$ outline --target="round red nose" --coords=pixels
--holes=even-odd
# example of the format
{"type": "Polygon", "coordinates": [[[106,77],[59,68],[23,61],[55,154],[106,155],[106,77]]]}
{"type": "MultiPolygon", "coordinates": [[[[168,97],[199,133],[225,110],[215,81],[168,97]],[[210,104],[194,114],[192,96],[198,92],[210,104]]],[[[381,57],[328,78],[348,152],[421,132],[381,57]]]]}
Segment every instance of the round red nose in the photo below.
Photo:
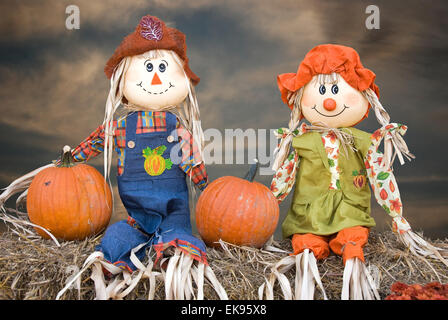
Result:
{"type": "Polygon", "coordinates": [[[336,109],[336,104],[335,100],[331,98],[328,98],[324,100],[323,105],[326,110],[331,111],[332,111],[336,109]]]}

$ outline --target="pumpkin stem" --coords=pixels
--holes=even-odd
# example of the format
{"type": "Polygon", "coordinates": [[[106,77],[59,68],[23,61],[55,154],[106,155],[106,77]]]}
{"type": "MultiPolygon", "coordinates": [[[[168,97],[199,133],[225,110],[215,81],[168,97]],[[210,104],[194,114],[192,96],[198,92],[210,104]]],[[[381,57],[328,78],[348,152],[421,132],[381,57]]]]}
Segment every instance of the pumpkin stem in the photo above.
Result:
{"type": "Polygon", "coordinates": [[[249,170],[247,174],[245,175],[244,179],[249,180],[247,181],[253,182],[254,179],[258,171],[259,167],[259,163],[258,159],[254,159],[255,163],[251,165],[249,170]]]}
{"type": "Polygon", "coordinates": [[[59,166],[60,167],[67,167],[65,168],[73,167],[75,164],[74,158],[73,158],[70,146],[66,145],[63,149],[61,155],[61,160],[59,166]]]}

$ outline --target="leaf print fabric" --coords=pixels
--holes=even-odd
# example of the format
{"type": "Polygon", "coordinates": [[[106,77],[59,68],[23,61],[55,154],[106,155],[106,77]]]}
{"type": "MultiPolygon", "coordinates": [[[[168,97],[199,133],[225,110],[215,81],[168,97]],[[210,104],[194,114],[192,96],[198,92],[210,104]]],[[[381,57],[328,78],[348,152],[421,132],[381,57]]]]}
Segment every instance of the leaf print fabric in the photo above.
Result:
{"type": "Polygon", "coordinates": [[[391,169],[387,169],[380,165],[382,160],[383,154],[378,148],[386,133],[392,130],[407,130],[406,126],[394,123],[386,126],[375,131],[371,136],[372,145],[369,149],[365,159],[365,166],[367,171],[367,175],[374,195],[378,203],[393,219],[393,230],[402,234],[403,233],[411,229],[408,222],[402,216],[402,205],[400,195],[396,181],[391,169]]]}
{"type": "Polygon", "coordinates": [[[339,174],[338,160],[339,156],[339,149],[340,145],[339,141],[336,136],[333,132],[328,132],[326,133],[322,133],[322,140],[326,154],[327,154],[328,162],[331,175],[329,189],[340,189],[339,174]]]}
{"type": "MultiPolygon", "coordinates": [[[[288,195],[292,189],[295,183],[296,171],[299,165],[300,160],[296,151],[292,150],[281,166],[276,172],[273,177],[270,188],[272,192],[277,199],[280,204],[288,195]]],[[[302,125],[292,132],[294,136],[303,135],[306,131],[306,124],[302,122],[302,125]]],[[[284,128],[280,128],[275,132],[278,138],[285,137],[288,129],[284,128]]]]}
{"type": "Polygon", "coordinates": [[[300,163],[299,158],[297,152],[293,150],[283,164],[277,171],[274,176],[270,188],[272,192],[277,199],[279,203],[285,199],[292,189],[295,183],[296,171],[300,163]]]}

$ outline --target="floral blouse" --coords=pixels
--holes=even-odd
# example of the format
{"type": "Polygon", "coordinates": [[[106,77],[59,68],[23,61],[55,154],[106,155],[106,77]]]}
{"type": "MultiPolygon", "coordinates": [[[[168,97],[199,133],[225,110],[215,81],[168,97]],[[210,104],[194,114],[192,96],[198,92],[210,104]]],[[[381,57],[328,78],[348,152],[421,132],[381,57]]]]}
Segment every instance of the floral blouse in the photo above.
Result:
{"type": "MultiPolygon", "coordinates": [[[[372,143],[364,160],[365,168],[366,172],[351,172],[355,176],[366,174],[369,180],[371,188],[378,203],[393,219],[393,231],[403,233],[411,229],[408,223],[402,216],[402,205],[400,195],[395,178],[391,169],[386,169],[380,165],[383,154],[378,148],[383,138],[389,133],[396,130],[403,136],[408,128],[405,125],[393,123],[376,130],[371,136],[372,143]]],[[[280,203],[287,197],[295,183],[296,171],[300,164],[300,159],[294,149],[274,175],[271,185],[271,190],[280,203]]],[[[338,163],[340,144],[335,134],[331,132],[324,132],[321,135],[324,148],[328,158],[329,165],[331,176],[329,189],[340,189],[339,180],[340,173],[338,163]]],[[[302,124],[294,134],[301,135],[306,132],[306,124],[302,124]]],[[[279,133],[284,132],[280,128],[279,133]]],[[[353,183],[357,183],[356,178],[353,183]]]]}

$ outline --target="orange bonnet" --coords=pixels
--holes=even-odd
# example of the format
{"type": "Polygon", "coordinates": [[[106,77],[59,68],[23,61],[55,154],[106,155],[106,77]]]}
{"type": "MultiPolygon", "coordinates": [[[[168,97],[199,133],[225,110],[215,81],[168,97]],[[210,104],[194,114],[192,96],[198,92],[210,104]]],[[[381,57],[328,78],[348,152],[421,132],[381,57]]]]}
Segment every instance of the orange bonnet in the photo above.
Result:
{"type": "Polygon", "coordinates": [[[288,104],[287,96],[289,92],[294,92],[306,85],[316,74],[327,74],[336,73],[343,77],[347,83],[359,91],[363,91],[369,88],[373,90],[379,99],[379,90],[377,86],[374,82],[376,75],[370,70],[364,67],[361,62],[358,53],[352,48],[340,45],[324,44],[315,47],[309,51],[301,63],[296,73],[285,73],[277,76],[277,81],[283,102],[292,109],[293,106],[288,104]]]}

